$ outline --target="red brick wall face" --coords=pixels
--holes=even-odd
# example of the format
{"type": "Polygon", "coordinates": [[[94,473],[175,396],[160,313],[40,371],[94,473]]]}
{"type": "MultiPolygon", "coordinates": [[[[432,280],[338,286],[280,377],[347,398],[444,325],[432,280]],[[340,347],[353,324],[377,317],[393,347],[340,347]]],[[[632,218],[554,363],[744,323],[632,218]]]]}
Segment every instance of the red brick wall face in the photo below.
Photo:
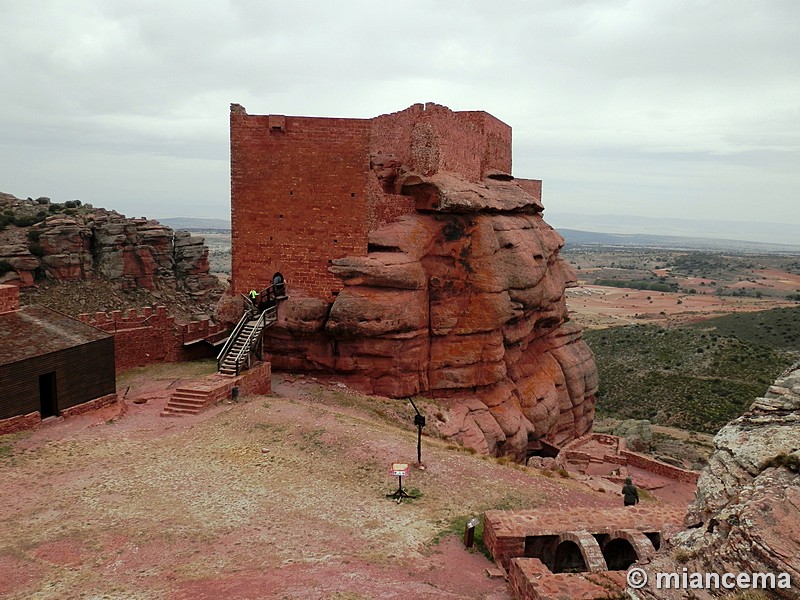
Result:
{"type": "Polygon", "coordinates": [[[381,165],[384,158],[425,175],[446,170],[479,182],[487,170],[511,171],[511,128],[486,112],[454,112],[445,107],[430,103],[414,105],[403,111],[368,119],[340,119],[247,114],[243,107],[232,104],[230,117],[232,234],[232,291],[236,294],[267,287],[274,272],[281,271],[291,289],[331,302],[343,284],[327,270],[332,259],[366,254],[368,232],[415,210],[413,200],[380,185],[377,173],[371,170],[371,158],[381,165]]]}
{"type": "Polygon", "coordinates": [[[394,156],[413,170],[426,174],[444,171],[458,173],[470,180],[479,181],[488,169],[511,173],[511,128],[494,117],[483,111],[465,112],[454,112],[445,107],[431,103],[417,104],[403,111],[377,117],[372,120],[371,153],[381,156],[394,156]]]}
{"type": "Polygon", "coordinates": [[[19,288],[14,285],[0,285],[0,313],[14,311],[19,309],[19,288]]]}
{"type": "Polygon", "coordinates": [[[292,117],[259,116],[233,110],[231,116],[232,274],[232,287],[235,294],[268,286],[273,272],[280,271],[293,289],[330,301],[343,285],[328,271],[329,260],[349,255],[365,255],[367,250],[367,179],[369,172],[369,120],[292,117]]]}
{"type": "Polygon", "coordinates": [[[186,325],[176,323],[174,318],[168,316],[165,307],[161,306],[155,309],[146,307],[139,310],[131,309],[123,314],[121,310],[109,313],[99,312],[92,315],[84,314],[78,315],[81,321],[114,335],[115,357],[115,366],[117,373],[133,367],[163,362],[178,362],[195,358],[191,349],[183,346],[185,342],[217,336],[227,330],[226,326],[211,323],[207,320],[192,322],[186,325]]]}

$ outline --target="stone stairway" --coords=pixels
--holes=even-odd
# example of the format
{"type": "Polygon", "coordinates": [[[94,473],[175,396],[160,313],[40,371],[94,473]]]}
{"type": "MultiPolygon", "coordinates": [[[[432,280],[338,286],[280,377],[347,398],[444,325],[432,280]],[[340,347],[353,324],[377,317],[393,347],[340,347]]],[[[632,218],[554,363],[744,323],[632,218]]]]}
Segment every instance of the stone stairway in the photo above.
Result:
{"type": "Polygon", "coordinates": [[[161,416],[167,416],[194,415],[198,414],[205,408],[217,400],[215,389],[184,387],[178,387],[171,396],[161,414],[161,416]]]}

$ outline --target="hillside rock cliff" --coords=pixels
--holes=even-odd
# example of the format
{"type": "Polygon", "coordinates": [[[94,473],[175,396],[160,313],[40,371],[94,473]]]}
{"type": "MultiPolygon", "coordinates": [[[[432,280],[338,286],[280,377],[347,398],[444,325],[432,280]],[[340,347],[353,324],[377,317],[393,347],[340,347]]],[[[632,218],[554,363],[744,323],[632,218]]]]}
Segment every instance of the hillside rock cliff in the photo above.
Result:
{"type": "Polygon", "coordinates": [[[121,289],[137,289],[156,290],[166,288],[178,288],[201,300],[221,293],[220,282],[209,273],[208,252],[203,239],[181,231],[175,231],[153,220],[127,218],[119,213],[72,202],[61,205],[51,204],[47,198],[22,200],[3,193],[0,197],[0,214],[3,218],[0,234],[0,283],[13,283],[23,288],[34,287],[36,280],[79,281],[102,279],[116,282],[121,289]]]}
{"type": "Polygon", "coordinates": [[[434,424],[443,435],[484,453],[514,456],[520,460],[543,439],[559,444],[588,432],[593,422],[597,375],[592,353],[582,339],[580,328],[568,320],[564,290],[576,280],[573,271],[558,255],[564,239],[543,221],[541,203],[510,175],[491,174],[478,183],[447,173],[425,175],[404,172],[397,179],[397,191],[414,199],[416,210],[369,233],[369,254],[333,260],[329,270],[345,283],[332,305],[316,299],[300,297],[290,286],[290,299],[281,304],[278,325],[269,330],[267,345],[276,369],[337,372],[362,391],[398,398],[418,394],[439,398],[449,410],[434,424]]]}
{"type": "MultiPolygon", "coordinates": [[[[646,568],[652,579],[657,572],[681,573],[685,568],[690,573],[786,573],[792,582],[788,589],[780,587],[768,593],[769,597],[800,599],[800,367],[796,365],[773,384],[763,398],[757,399],[746,413],[723,428],[714,439],[715,451],[699,479],[696,498],[686,517],[686,529],[674,535],[670,541],[670,552],[660,556],[646,568]]],[[[723,596],[733,590],[657,590],[650,586],[642,590],[630,591],[634,598],[645,599],[711,598],[723,596]]]]}

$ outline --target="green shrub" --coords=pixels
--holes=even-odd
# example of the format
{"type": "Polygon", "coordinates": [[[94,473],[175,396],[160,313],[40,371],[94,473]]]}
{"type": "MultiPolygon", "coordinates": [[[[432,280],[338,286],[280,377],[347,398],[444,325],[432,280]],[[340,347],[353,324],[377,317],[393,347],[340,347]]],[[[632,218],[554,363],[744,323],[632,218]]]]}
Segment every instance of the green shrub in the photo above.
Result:
{"type": "Polygon", "coordinates": [[[43,217],[39,217],[37,214],[33,216],[26,216],[16,217],[12,220],[14,224],[19,227],[28,227],[40,222],[43,220],[43,217]]]}

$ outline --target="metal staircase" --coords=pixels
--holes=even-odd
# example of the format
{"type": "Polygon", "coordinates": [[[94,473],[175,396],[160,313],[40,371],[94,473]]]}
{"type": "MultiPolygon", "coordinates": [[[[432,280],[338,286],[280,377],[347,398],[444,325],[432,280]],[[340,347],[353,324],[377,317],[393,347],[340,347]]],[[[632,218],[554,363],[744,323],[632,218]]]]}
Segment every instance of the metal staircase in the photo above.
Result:
{"type": "Polygon", "coordinates": [[[257,310],[253,309],[246,311],[233,331],[217,357],[218,373],[234,376],[239,375],[242,369],[249,368],[251,353],[255,353],[261,359],[260,341],[263,331],[277,321],[277,305],[264,310],[259,314],[257,310]]]}
{"type": "Polygon", "coordinates": [[[249,297],[242,295],[244,302],[244,314],[234,329],[217,357],[218,372],[225,375],[238,376],[242,370],[250,367],[251,353],[255,353],[259,360],[263,360],[261,349],[261,341],[264,330],[274,324],[277,320],[277,308],[279,302],[286,299],[286,283],[281,273],[276,273],[273,277],[273,283],[258,294],[261,299],[257,307],[249,297]]]}

